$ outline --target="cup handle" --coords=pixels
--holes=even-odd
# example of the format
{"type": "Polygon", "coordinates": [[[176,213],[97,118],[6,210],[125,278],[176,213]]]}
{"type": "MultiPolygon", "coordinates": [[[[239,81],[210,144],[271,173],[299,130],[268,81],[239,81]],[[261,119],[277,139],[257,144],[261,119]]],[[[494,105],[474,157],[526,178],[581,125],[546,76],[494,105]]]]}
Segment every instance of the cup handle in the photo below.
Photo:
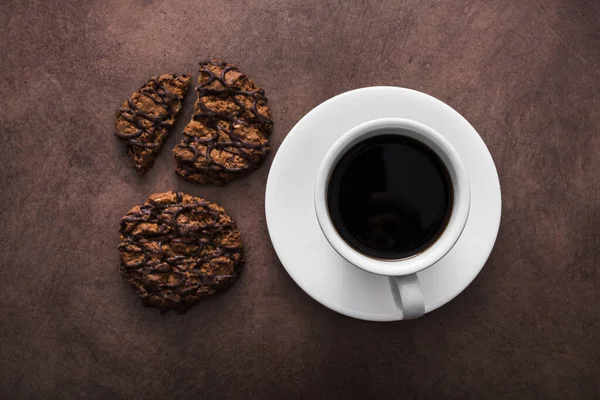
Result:
{"type": "Polygon", "coordinates": [[[423,295],[420,286],[418,278],[416,274],[410,274],[412,275],[400,276],[392,276],[388,277],[393,296],[395,302],[402,320],[411,319],[415,319],[425,314],[425,307],[423,295]]]}

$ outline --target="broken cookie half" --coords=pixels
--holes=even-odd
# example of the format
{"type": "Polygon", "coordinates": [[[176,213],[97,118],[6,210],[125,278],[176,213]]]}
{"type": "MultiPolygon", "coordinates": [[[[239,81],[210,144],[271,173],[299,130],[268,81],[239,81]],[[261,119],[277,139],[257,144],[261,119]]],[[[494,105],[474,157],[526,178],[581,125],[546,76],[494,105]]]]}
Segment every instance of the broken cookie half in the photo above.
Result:
{"type": "Polygon", "coordinates": [[[173,126],[176,118],[182,107],[183,98],[191,83],[191,76],[187,74],[180,75],[172,74],[164,74],[153,77],[121,105],[117,113],[115,135],[121,140],[134,164],[136,170],[143,176],[151,168],[162,147],[165,140],[173,126]]]}
{"type": "Polygon", "coordinates": [[[177,164],[176,173],[186,179],[197,183],[222,185],[261,166],[268,152],[268,141],[273,125],[265,93],[234,65],[214,60],[201,62],[196,90],[198,97],[195,103],[193,118],[184,131],[183,139],[173,151],[177,164]]]}

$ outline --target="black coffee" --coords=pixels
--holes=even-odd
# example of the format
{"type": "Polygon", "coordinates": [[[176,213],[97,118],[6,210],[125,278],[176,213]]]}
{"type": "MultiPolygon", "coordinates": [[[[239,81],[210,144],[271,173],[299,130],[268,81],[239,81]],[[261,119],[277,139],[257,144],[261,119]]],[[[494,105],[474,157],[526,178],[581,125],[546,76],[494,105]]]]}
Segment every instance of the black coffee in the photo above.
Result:
{"type": "Polygon", "coordinates": [[[345,153],[335,166],[329,181],[327,195],[328,207],[331,219],[339,234],[351,247],[368,256],[381,259],[397,259],[409,257],[419,253],[434,243],[443,231],[450,217],[453,196],[449,174],[439,156],[431,149],[417,140],[397,135],[385,135],[374,137],[361,142],[345,153]]]}

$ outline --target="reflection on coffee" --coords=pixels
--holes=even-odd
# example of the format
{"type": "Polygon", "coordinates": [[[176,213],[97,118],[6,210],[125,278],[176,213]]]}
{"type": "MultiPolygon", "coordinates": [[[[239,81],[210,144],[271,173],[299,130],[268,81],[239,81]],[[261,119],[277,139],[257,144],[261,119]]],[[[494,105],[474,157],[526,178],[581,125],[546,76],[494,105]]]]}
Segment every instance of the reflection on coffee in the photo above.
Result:
{"type": "Polygon", "coordinates": [[[348,150],[335,165],[328,184],[327,197],[328,208],[332,222],[341,237],[354,249],[368,256],[381,259],[400,259],[416,255],[431,246],[442,233],[450,217],[453,198],[451,181],[447,169],[437,154],[419,141],[405,136],[395,135],[383,135],[364,140],[348,150]]]}

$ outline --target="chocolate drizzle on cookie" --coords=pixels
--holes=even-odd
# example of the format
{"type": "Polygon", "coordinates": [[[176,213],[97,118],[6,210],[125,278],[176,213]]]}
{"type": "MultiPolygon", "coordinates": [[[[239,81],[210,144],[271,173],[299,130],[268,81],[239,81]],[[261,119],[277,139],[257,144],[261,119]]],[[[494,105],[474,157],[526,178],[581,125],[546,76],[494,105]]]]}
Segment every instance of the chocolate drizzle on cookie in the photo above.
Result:
{"type": "Polygon", "coordinates": [[[271,119],[259,113],[258,109],[259,103],[262,107],[266,104],[267,100],[262,89],[255,88],[253,84],[242,74],[240,79],[232,83],[227,82],[226,75],[230,72],[240,72],[235,66],[223,62],[213,61],[205,61],[200,63],[200,75],[205,77],[204,82],[195,88],[199,96],[197,104],[198,108],[193,118],[215,118],[225,120],[234,123],[247,123],[256,122],[270,127],[273,124],[271,119]],[[226,99],[232,101],[240,109],[234,114],[214,112],[206,103],[205,98],[212,96],[217,98],[226,99]],[[251,99],[252,104],[249,109],[239,97],[251,99]],[[254,90],[244,90],[240,87],[245,84],[249,84],[254,90]],[[213,70],[209,66],[216,67],[220,70],[220,74],[215,74],[213,70]],[[213,88],[215,81],[220,84],[217,88],[213,88]]]}
{"type": "Polygon", "coordinates": [[[241,240],[235,224],[222,208],[203,199],[180,193],[167,192],[153,195],[142,205],[133,208],[121,220],[120,228],[121,242],[118,247],[121,254],[121,273],[137,290],[145,305],[157,307],[164,312],[169,309],[175,309],[180,312],[184,312],[203,298],[226,289],[234,282],[243,264],[243,258],[241,240]]]}
{"type": "Polygon", "coordinates": [[[268,137],[272,128],[272,122],[264,91],[258,88],[234,66],[223,62],[213,61],[200,62],[199,84],[196,88],[198,95],[192,122],[185,128],[183,141],[173,150],[178,163],[177,173],[187,179],[201,183],[223,184],[260,166],[268,151],[268,137]]]}
{"type": "Polygon", "coordinates": [[[117,117],[117,125],[115,134],[124,144],[127,151],[133,160],[136,168],[143,175],[151,166],[174,122],[175,117],[181,108],[183,97],[190,83],[190,77],[184,74],[180,76],[173,74],[164,74],[151,79],[128,99],[118,110],[117,117]]]}

